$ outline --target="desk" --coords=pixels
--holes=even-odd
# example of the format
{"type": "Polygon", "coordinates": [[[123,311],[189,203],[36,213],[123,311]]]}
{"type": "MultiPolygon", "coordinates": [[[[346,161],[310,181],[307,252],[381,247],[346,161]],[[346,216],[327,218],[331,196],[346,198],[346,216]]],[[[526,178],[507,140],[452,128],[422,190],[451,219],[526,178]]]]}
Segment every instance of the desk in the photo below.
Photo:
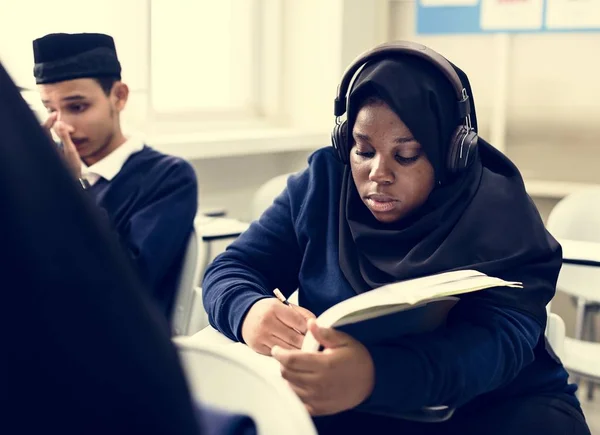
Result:
{"type": "Polygon", "coordinates": [[[250,224],[235,219],[220,217],[209,217],[201,215],[196,218],[196,226],[200,228],[200,233],[204,251],[203,258],[200,270],[204,273],[212,257],[212,242],[216,241],[236,238],[248,228],[250,224]]]}
{"type": "Polygon", "coordinates": [[[245,231],[249,226],[249,224],[232,218],[199,216],[196,221],[200,226],[202,230],[201,234],[203,242],[208,242],[230,238],[235,238],[245,231]]]}
{"type": "MultiPolygon", "coordinates": [[[[288,384],[281,378],[280,365],[278,361],[269,356],[261,355],[255,352],[246,345],[242,343],[232,341],[210,326],[209,326],[191,336],[185,337],[176,337],[172,340],[177,344],[179,348],[195,349],[216,349],[236,361],[254,370],[273,382],[281,385],[280,389],[289,389],[288,384]]],[[[404,414],[403,418],[416,421],[429,422],[444,421],[452,416],[454,409],[449,409],[445,406],[424,407],[422,411],[408,412],[404,414]]],[[[304,406],[300,404],[300,407],[295,410],[295,413],[301,415],[306,412],[304,406]]]]}
{"type": "Polygon", "coordinates": [[[567,264],[582,265],[587,266],[600,267],[600,243],[594,242],[579,241],[566,239],[558,239],[558,241],[561,245],[563,250],[563,263],[567,264]]]}
{"type": "Polygon", "coordinates": [[[306,435],[317,435],[311,418],[301,401],[281,376],[278,362],[273,358],[256,353],[244,344],[231,341],[209,326],[191,337],[177,337],[173,339],[177,346],[188,383],[195,398],[208,406],[234,413],[248,415],[252,417],[257,425],[259,434],[306,435]]]}
{"type": "Polygon", "coordinates": [[[179,345],[190,348],[195,348],[207,346],[225,349],[227,353],[235,357],[241,361],[248,362],[258,367],[269,375],[276,377],[280,377],[280,365],[274,358],[256,353],[245,344],[237,342],[231,340],[209,325],[198,332],[191,336],[182,336],[174,338],[174,342],[179,345]]]}

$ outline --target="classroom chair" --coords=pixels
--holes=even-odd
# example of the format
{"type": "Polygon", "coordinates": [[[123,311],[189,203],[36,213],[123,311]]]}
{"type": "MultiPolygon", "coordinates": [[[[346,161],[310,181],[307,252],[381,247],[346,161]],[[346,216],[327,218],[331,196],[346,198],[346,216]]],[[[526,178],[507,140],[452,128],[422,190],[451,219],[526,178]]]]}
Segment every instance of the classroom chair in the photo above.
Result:
{"type": "MultiPolygon", "coordinates": [[[[588,390],[588,400],[593,398],[594,382],[600,381],[600,343],[595,342],[597,338],[594,326],[594,315],[600,310],[600,267],[569,264],[563,264],[557,283],[557,290],[572,296],[575,301],[577,310],[576,315],[575,338],[565,338],[563,363],[568,370],[577,377],[582,377],[591,381],[588,390]]],[[[555,238],[600,243],[600,189],[592,188],[573,193],[565,197],[554,207],[549,216],[547,224],[548,229],[555,238]]]]}

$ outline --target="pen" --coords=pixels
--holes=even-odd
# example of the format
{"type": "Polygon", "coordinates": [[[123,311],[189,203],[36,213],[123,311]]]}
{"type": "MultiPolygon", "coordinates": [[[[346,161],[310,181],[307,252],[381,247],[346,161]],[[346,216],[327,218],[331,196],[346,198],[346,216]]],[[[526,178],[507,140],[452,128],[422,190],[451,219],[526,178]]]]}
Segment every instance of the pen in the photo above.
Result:
{"type": "MultiPolygon", "coordinates": [[[[278,300],[280,300],[284,305],[288,306],[292,309],[297,312],[294,307],[295,306],[291,305],[284,295],[283,295],[279,289],[274,289],[273,292],[278,300]]],[[[300,334],[305,335],[299,331],[295,328],[293,328],[294,330],[300,334]]]]}
{"type": "Polygon", "coordinates": [[[274,289],[273,292],[277,298],[279,300],[284,304],[293,308],[293,307],[288,301],[284,295],[283,295],[279,289],[274,289]]]}

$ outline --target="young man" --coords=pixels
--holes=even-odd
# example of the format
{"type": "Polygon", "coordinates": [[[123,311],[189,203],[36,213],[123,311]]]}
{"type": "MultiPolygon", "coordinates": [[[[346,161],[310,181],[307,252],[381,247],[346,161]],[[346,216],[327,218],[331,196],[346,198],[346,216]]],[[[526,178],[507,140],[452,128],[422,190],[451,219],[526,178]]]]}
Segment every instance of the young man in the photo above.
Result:
{"type": "Polygon", "coordinates": [[[96,208],[72,181],[30,109],[22,98],[0,62],[0,207],[0,297],[0,339],[2,343],[0,362],[0,434],[59,433],[63,435],[87,434],[204,435],[255,435],[257,430],[250,417],[211,408],[193,399],[175,348],[164,326],[165,321],[153,305],[114,236],[105,224],[98,219],[96,208]]]}
{"type": "Polygon", "coordinates": [[[183,160],[162,154],[132,138],[126,138],[121,130],[120,115],[126,105],[129,91],[127,85],[121,81],[121,68],[112,37],[102,34],[61,34],[48,34],[33,42],[35,66],[34,74],[43,102],[50,116],[43,126],[55,132],[60,139],[64,158],[72,173],[89,192],[108,218],[136,266],[142,280],[150,290],[164,315],[169,319],[184,252],[192,227],[197,208],[197,184],[193,167],[183,160]]]}

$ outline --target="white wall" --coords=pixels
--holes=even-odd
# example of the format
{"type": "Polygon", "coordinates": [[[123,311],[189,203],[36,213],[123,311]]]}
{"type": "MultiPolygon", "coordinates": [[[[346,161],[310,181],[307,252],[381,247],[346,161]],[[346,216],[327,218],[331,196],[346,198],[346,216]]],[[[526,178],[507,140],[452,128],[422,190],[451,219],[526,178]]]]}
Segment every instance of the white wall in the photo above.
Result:
{"type": "MultiPolygon", "coordinates": [[[[518,165],[526,179],[555,180],[600,183],[598,139],[600,135],[600,127],[595,121],[600,118],[600,57],[593,55],[600,46],[600,33],[510,35],[508,54],[507,129],[507,153],[518,165]]],[[[287,27],[286,54],[285,98],[295,102],[287,114],[293,122],[318,129],[329,129],[333,122],[331,114],[332,98],[343,68],[360,52],[383,40],[406,39],[417,40],[439,51],[463,69],[469,76],[473,87],[482,137],[490,139],[499,63],[497,47],[498,41],[494,35],[446,36],[417,36],[415,32],[415,0],[399,0],[367,2],[356,0],[337,0],[324,4],[316,0],[286,3],[286,16],[291,24],[287,27]],[[389,8],[387,16],[380,12],[387,4],[389,8]],[[316,30],[310,31],[309,27],[316,23],[316,30]],[[326,28],[331,36],[326,40],[326,28]]],[[[309,150],[276,155],[233,158],[195,162],[202,188],[203,204],[227,206],[235,216],[246,217],[250,202],[249,193],[272,176],[304,167],[309,150]],[[243,182],[222,181],[231,168],[237,170],[246,166],[250,168],[243,182]]],[[[557,199],[536,198],[544,218],[557,199]]]]}
{"type": "Polygon", "coordinates": [[[148,11],[145,0],[129,0],[125,2],[114,0],[106,0],[102,2],[84,2],[77,0],[63,0],[59,2],[41,2],[37,0],[21,0],[17,2],[9,0],[0,0],[0,59],[9,73],[19,85],[32,90],[24,95],[32,107],[42,119],[46,116],[37,92],[33,75],[33,58],[32,41],[46,34],[56,32],[105,32],[114,37],[123,69],[123,80],[130,85],[131,93],[127,111],[124,115],[124,124],[136,125],[146,117],[147,97],[147,53],[148,49],[147,32],[148,11]],[[57,8],[64,13],[57,14],[57,8]]]}
{"type": "MultiPolygon", "coordinates": [[[[293,123],[327,131],[333,123],[331,112],[333,95],[342,71],[357,54],[383,40],[406,39],[419,41],[439,51],[463,69],[469,76],[473,87],[482,137],[490,139],[499,63],[497,48],[499,43],[494,35],[446,36],[417,36],[415,32],[415,0],[399,0],[366,2],[358,0],[337,0],[324,4],[317,0],[286,3],[287,28],[284,97],[292,103],[287,114],[293,123]],[[386,4],[389,8],[387,16],[381,13],[386,4]]],[[[518,165],[526,179],[556,180],[600,183],[598,139],[600,135],[600,127],[595,121],[600,118],[600,57],[592,55],[600,44],[600,34],[582,34],[514,35],[510,37],[508,53],[507,134],[507,153],[518,165]]],[[[226,206],[235,216],[246,217],[250,202],[249,193],[270,177],[304,167],[309,150],[270,155],[195,162],[202,188],[202,204],[226,206]],[[236,171],[245,167],[245,162],[251,162],[242,182],[222,181],[232,167],[236,171]]],[[[556,200],[540,198],[536,200],[545,217],[556,200]]]]}
{"type": "Polygon", "coordinates": [[[337,85],[344,69],[357,54],[383,41],[384,15],[381,11],[387,2],[379,0],[368,1],[360,0],[314,0],[284,1],[284,38],[283,42],[284,66],[283,88],[284,110],[282,117],[287,124],[301,130],[322,132],[323,141],[316,143],[313,149],[289,151],[255,155],[193,160],[200,186],[200,208],[222,207],[227,209],[230,216],[246,220],[250,219],[250,208],[253,195],[260,185],[276,175],[297,171],[306,167],[306,159],[315,148],[329,145],[329,134],[334,124],[333,102],[337,85]]]}
{"type": "Polygon", "coordinates": [[[199,188],[199,203],[200,209],[222,208],[227,210],[228,216],[247,221],[251,220],[251,207],[253,195],[263,183],[280,174],[298,171],[306,166],[306,159],[311,152],[305,151],[296,152],[239,156],[211,159],[204,159],[192,161],[198,178],[199,188]]]}
{"type": "MultiPolygon", "coordinates": [[[[282,126],[302,132],[318,132],[321,138],[301,147],[272,152],[277,140],[260,154],[220,158],[199,158],[192,152],[190,158],[199,175],[201,208],[225,207],[232,216],[248,219],[252,193],[266,180],[279,174],[297,170],[305,166],[308,154],[317,147],[329,145],[328,137],[333,121],[332,109],[336,86],[345,67],[359,53],[384,40],[401,39],[418,40],[441,52],[467,72],[474,88],[482,136],[490,138],[498,61],[494,35],[416,37],[414,24],[415,0],[311,0],[293,1],[281,0],[283,37],[280,46],[283,59],[283,76],[281,80],[281,98],[283,102],[278,119],[282,126]]],[[[526,178],[574,181],[600,182],[597,140],[600,130],[595,121],[600,118],[600,59],[596,54],[600,45],[600,34],[571,34],[516,35],[510,37],[507,104],[507,153],[520,167],[526,178]]],[[[142,66],[147,65],[147,16],[143,15],[145,0],[134,0],[116,16],[105,17],[106,26],[90,28],[86,23],[41,21],[33,38],[50,31],[105,31],[113,34],[123,59],[124,77],[134,91],[124,118],[128,125],[146,117],[147,78],[142,66]]],[[[15,74],[21,74],[20,67],[30,74],[32,59],[30,46],[11,47],[11,38],[3,37],[0,41],[0,52],[18,57],[8,59],[15,74]]],[[[35,0],[24,0],[17,9],[7,0],[0,0],[3,23],[15,22],[35,0]]],[[[185,155],[189,149],[203,146],[217,148],[219,144],[196,144],[191,142],[183,146],[163,144],[160,150],[185,155]]],[[[91,11],[98,16],[113,8],[102,7],[91,11]]],[[[82,8],[76,0],[61,0],[73,2],[74,7],[82,8]]]]}
{"type": "MultiPolygon", "coordinates": [[[[507,102],[507,153],[518,165],[526,178],[600,183],[600,149],[597,145],[600,139],[600,81],[599,33],[526,34],[510,36],[507,102]]],[[[389,38],[416,40],[440,52],[464,70],[469,76],[473,87],[482,136],[489,138],[496,76],[499,64],[495,35],[417,36],[415,32],[415,0],[392,0],[390,4],[389,38]]]]}

